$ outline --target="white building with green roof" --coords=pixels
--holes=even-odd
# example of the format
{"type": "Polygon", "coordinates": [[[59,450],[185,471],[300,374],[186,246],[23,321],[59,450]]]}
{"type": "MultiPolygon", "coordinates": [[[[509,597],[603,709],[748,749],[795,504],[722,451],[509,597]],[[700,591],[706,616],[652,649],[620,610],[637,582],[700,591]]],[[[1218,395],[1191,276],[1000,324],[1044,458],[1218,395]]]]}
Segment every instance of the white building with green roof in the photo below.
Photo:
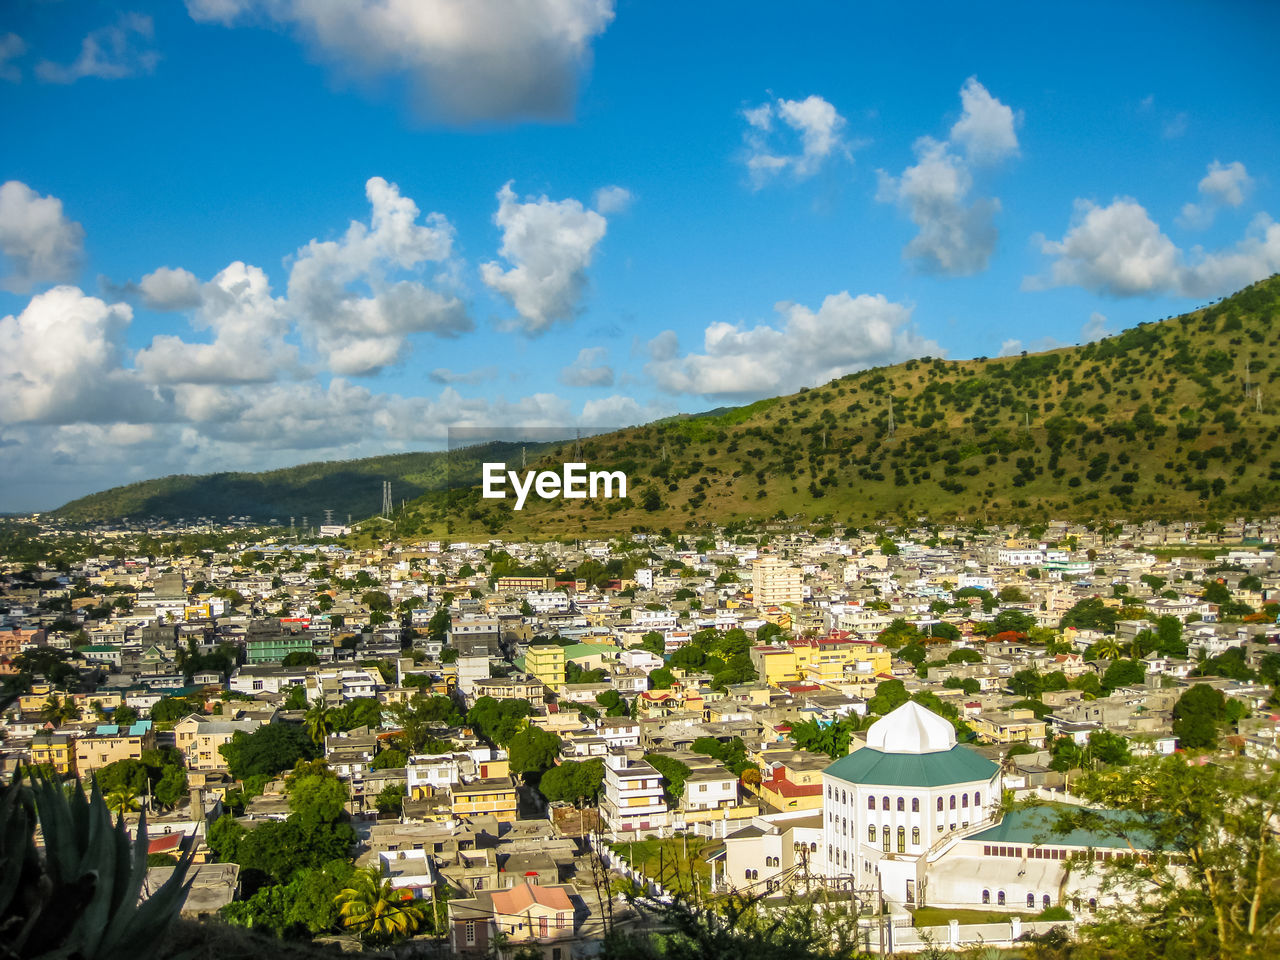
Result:
{"type": "Polygon", "coordinates": [[[874,884],[878,874],[887,900],[912,906],[922,901],[930,855],[941,850],[953,838],[980,826],[992,826],[1001,795],[1000,766],[957,742],[952,723],[910,700],[872,725],[867,732],[867,745],[835,762],[823,771],[824,825],[828,876],[864,886],[874,884]]]}

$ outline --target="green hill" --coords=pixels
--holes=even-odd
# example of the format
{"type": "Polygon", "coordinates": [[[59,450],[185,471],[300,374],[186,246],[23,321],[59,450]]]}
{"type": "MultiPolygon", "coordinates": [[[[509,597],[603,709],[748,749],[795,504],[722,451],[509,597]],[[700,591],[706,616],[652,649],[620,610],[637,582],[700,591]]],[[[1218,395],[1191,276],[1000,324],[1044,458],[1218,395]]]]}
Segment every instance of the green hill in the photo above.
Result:
{"type": "Polygon", "coordinates": [[[382,507],[382,481],[391,480],[394,503],[419,497],[424,492],[478,481],[481,459],[506,456],[519,450],[519,444],[493,443],[451,452],[416,452],[345,461],[319,462],[259,473],[244,472],[170,476],[114,488],[72,501],[52,512],[56,516],[75,522],[115,521],[123,518],[192,519],[200,516],[215,519],[244,516],[263,522],[275,519],[285,524],[292,515],[300,523],[305,515],[315,524],[322,522],[324,509],[333,509],[336,520],[345,521],[347,514],[358,520],[376,514],[382,507]]]}
{"type": "MultiPolygon", "coordinates": [[[[683,527],[696,522],[760,521],[781,513],[853,523],[922,515],[968,521],[1236,516],[1280,513],[1280,277],[1272,277],[1202,310],[1137,327],[1087,345],[1005,358],[949,361],[927,358],[855,373],[810,390],[700,417],[672,419],[583,440],[584,456],[592,468],[624,469],[631,482],[627,501],[531,501],[518,514],[508,501],[481,500],[478,490],[429,493],[413,504],[397,525],[402,534],[560,535],[683,527]]],[[[557,470],[572,448],[554,448],[538,467],[557,470]]]]}
{"type": "MultiPolygon", "coordinates": [[[[1087,345],[1007,358],[947,361],[931,357],[859,372],[796,394],[694,416],[683,416],[581,440],[583,455],[593,469],[622,469],[631,481],[628,499],[608,501],[531,500],[519,513],[506,501],[482,500],[477,487],[480,461],[519,458],[520,444],[492,444],[452,453],[413,453],[250,474],[170,477],[111,490],[75,501],[55,512],[70,520],[134,517],[250,516],[259,519],[321,516],[323,509],[365,518],[381,509],[381,480],[392,480],[395,500],[416,498],[396,515],[396,535],[576,535],[799,516],[851,523],[919,516],[980,522],[1007,519],[1195,518],[1280,513],[1280,277],[1272,277],[1200,311],[1140,326],[1087,345]]],[[[529,448],[529,468],[554,469],[574,457],[573,441],[529,448]]]]}

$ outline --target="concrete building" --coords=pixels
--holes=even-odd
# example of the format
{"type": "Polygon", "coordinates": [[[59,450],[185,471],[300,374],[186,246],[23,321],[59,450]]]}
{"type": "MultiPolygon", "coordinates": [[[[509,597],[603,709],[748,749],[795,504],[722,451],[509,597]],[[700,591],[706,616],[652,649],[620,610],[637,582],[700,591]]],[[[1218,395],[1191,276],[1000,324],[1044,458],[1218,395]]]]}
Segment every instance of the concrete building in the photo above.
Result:
{"type": "Polygon", "coordinates": [[[607,828],[614,837],[652,833],[660,836],[668,832],[670,817],[662,786],[662,777],[654,767],[642,761],[628,762],[624,756],[612,754],[606,758],[604,795],[600,803],[600,812],[607,828]]]}
{"type": "Polygon", "coordinates": [[[757,557],[753,562],[752,573],[753,603],[758,608],[802,603],[803,597],[802,573],[800,569],[775,556],[757,557]]]}

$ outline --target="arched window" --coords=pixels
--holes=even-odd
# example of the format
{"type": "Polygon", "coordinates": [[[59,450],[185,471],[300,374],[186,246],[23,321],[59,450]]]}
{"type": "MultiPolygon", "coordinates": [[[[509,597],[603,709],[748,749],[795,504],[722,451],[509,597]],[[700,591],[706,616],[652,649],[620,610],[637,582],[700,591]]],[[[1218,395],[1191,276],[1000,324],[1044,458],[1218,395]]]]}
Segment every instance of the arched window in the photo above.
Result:
{"type": "Polygon", "coordinates": [[[913,827],[911,841],[913,845],[919,845],[920,841],[920,827],[913,827]]]}
{"type": "Polygon", "coordinates": [[[1081,902],[1079,897],[1075,897],[1072,901],[1072,908],[1074,912],[1079,912],[1081,908],[1081,902]]]}
{"type": "Polygon", "coordinates": [[[847,849],[843,853],[843,864],[846,869],[849,865],[849,853],[847,849]]]}
{"type": "Polygon", "coordinates": [[[818,842],[811,842],[810,847],[810,851],[815,854],[818,850],[818,842]]]}
{"type": "Polygon", "coordinates": [[[896,807],[897,811],[901,812],[905,810],[905,798],[900,796],[896,800],[896,807]]]}
{"type": "Polygon", "coordinates": [[[847,818],[841,818],[842,828],[842,835],[848,836],[848,823],[847,818]]]}
{"type": "Polygon", "coordinates": [[[997,904],[1002,906],[1006,904],[1006,898],[1005,893],[1002,889],[997,894],[997,904]]]}
{"type": "Polygon", "coordinates": [[[944,808],[944,803],[943,799],[940,795],[937,799],[937,811],[942,812],[944,808]]]}
{"type": "Polygon", "coordinates": [[[1035,896],[1033,892],[1029,892],[1026,897],[1027,903],[1027,908],[1034,908],[1035,904],[1035,896]]]}
{"type": "Polygon", "coordinates": [[[974,806],[981,806],[981,792],[975,792],[974,797],[974,806]]]}
{"type": "Polygon", "coordinates": [[[840,795],[841,803],[846,803],[847,799],[846,792],[842,790],[840,795]]]}
{"type": "Polygon", "coordinates": [[[949,808],[952,810],[956,809],[957,805],[957,799],[955,795],[950,795],[949,808]]]}
{"type": "Polygon", "coordinates": [[[832,785],[828,784],[826,793],[828,799],[833,799],[834,791],[832,785]]]}
{"type": "Polygon", "coordinates": [[[990,904],[991,895],[989,889],[984,889],[982,892],[982,904],[990,904]]]}
{"type": "Polygon", "coordinates": [[[1096,911],[1097,903],[1097,899],[1091,897],[1088,902],[1088,907],[1091,912],[1096,911]]]}
{"type": "Polygon", "coordinates": [[[906,852],[906,832],[905,827],[899,826],[896,833],[897,845],[897,852],[902,853],[906,852]]]}
{"type": "Polygon", "coordinates": [[[962,795],[961,805],[963,808],[967,808],[969,804],[969,796],[967,792],[962,795]]]}
{"type": "Polygon", "coordinates": [[[1042,898],[1042,907],[1046,910],[1050,908],[1051,902],[1050,896],[1048,894],[1044,894],[1042,898]]]}
{"type": "Polygon", "coordinates": [[[876,804],[874,796],[868,796],[868,809],[873,811],[876,807],[876,804]]]}
{"type": "Polygon", "coordinates": [[[868,824],[868,842],[874,843],[876,839],[876,828],[874,824],[868,824]]]}
{"type": "Polygon", "coordinates": [[[882,849],[885,853],[890,851],[890,836],[891,838],[890,828],[887,824],[882,827],[882,849]]]}
{"type": "Polygon", "coordinates": [[[890,809],[888,796],[882,796],[881,809],[885,811],[890,809]]]}
{"type": "Polygon", "coordinates": [[[744,879],[748,880],[752,880],[752,870],[747,868],[744,872],[744,879]]]}
{"type": "Polygon", "coordinates": [[[832,844],[828,844],[828,860],[831,860],[833,857],[833,848],[832,844]]]}
{"type": "Polygon", "coordinates": [[[913,797],[911,801],[911,808],[912,812],[920,812],[920,801],[918,797],[913,797]]]}

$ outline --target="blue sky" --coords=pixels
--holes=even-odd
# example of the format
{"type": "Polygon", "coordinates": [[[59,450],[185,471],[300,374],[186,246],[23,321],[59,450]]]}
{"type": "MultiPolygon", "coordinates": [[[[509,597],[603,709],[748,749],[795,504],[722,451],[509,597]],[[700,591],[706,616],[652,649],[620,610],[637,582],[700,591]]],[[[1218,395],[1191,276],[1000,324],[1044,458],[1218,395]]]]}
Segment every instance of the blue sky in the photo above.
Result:
{"type": "Polygon", "coordinates": [[[449,426],[624,424],[792,391],[853,370],[925,354],[966,357],[1073,343],[1193,307],[1280,269],[1280,129],[1272,39],[1280,33],[1280,12],[1270,3],[1012,4],[667,3],[626,0],[198,0],[176,3],[11,0],[0,16],[0,332],[0,510],[43,509],[96,489],[167,473],[256,468],[442,445],[449,426]]]}

